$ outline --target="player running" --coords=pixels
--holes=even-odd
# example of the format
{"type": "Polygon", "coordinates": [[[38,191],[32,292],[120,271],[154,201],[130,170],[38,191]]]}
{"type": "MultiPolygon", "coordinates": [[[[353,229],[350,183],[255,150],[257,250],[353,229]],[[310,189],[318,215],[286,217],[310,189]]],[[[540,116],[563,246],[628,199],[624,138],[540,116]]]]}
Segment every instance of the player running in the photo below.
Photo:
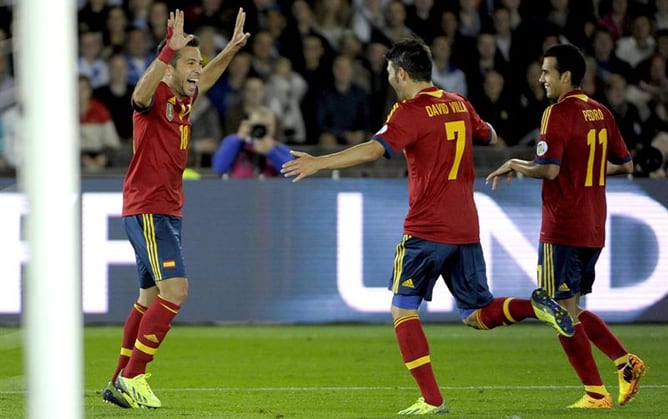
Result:
{"type": "Polygon", "coordinates": [[[603,383],[593,356],[590,341],[612,360],[617,367],[619,387],[618,404],[625,405],[638,391],[640,378],[645,374],[645,365],[639,357],[628,352],[602,319],[592,312],[579,307],[580,297],[591,292],[595,277],[595,265],[605,243],[606,202],[605,189],[607,175],[633,173],[633,162],[611,112],[601,104],[587,96],[579,87],[585,73],[585,58],[577,48],[571,45],[556,45],[547,50],[544,57],[540,79],[546,90],[547,97],[558,101],[544,110],[535,160],[531,161],[512,159],[507,161],[487,177],[495,190],[500,177],[516,172],[526,176],[543,179],[542,192],[542,222],[538,255],[538,284],[568,310],[575,322],[574,336],[559,336],[559,340],[571,364],[584,386],[585,394],[569,408],[612,408],[612,399],[603,383]]]}
{"type": "Polygon", "coordinates": [[[423,300],[431,301],[434,284],[441,275],[455,299],[463,322],[468,326],[483,330],[509,325],[524,319],[540,317],[566,336],[573,334],[572,318],[542,289],[535,290],[531,299],[494,298],[488,288],[485,262],[480,243],[478,216],[473,196],[474,172],[472,153],[473,137],[487,144],[496,142],[497,137],[493,128],[482,120],[468,101],[462,96],[441,90],[431,83],[432,61],[429,49],[419,38],[396,42],[387,55],[388,80],[399,100],[390,113],[385,124],[371,140],[336,153],[315,157],[303,152],[292,151],[296,159],[283,165],[282,173],[298,181],[323,169],[341,169],[395,155],[403,150],[408,164],[409,211],[405,219],[403,239],[396,248],[393,273],[389,287],[393,293],[391,309],[396,337],[404,362],[420,389],[421,397],[412,405],[398,413],[404,415],[422,415],[448,413],[447,408],[432,369],[428,341],[423,329],[418,310],[423,300]]]}

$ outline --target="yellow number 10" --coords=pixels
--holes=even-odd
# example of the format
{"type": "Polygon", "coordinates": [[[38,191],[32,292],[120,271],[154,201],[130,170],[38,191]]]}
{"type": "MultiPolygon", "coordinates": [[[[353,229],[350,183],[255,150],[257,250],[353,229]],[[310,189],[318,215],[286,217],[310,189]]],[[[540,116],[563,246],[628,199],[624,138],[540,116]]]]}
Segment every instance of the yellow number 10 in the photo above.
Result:
{"type": "Polygon", "coordinates": [[[594,164],[597,145],[601,145],[602,151],[598,185],[601,186],[605,185],[607,150],[607,129],[603,129],[597,133],[595,129],[588,130],[587,139],[587,144],[589,147],[589,153],[585,183],[585,187],[591,187],[593,184],[593,178],[594,164]]]}
{"type": "Polygon", "coordinates": [[[461,121],[446,122],[445,124],[446,140],[451,141],[456,140],[455,158],[448,176],[448,180],[454,180],[456,179],[466,143],[466,126],[464,121],[460,120],[461,121]]]}

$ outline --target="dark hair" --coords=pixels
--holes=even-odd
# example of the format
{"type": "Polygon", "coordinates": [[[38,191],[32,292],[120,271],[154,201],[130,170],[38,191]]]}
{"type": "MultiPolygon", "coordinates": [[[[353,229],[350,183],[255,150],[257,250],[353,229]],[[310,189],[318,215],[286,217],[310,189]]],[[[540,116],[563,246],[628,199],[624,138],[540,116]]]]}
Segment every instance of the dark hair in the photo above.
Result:
{"type": "MultiPolygon", "coordinates": [[[[186,44],[186,46],[195,47],[199,47],[200,43],[199,37],[195,36],[186,44]]],[[[162,39],[158,46],[157,45],[156,53],[158,56],[164,47],[165,47],[166,43],[166,39],[162,39]]],[[[178,59],[180,55],[180,51],[177,51],[177,52],[174,56],[170,62],[170,65],[175,66],[178,59]]]]}
{"type": "Polygon", "coordinates": [[[577,47],[570,44],[560,44],[549,47],[542,57],[554,57],[556,61],[556,68],[559,73],[563,73],[567,71],[571,72],[571,82],[573,86],[579,87],[584,77],[586,70],[586,62],[583,52],[577,47]]]}
{"type": "Polygon", "coordinates": [[[411,38],[396,42],[388,52],[385,58],[395,69],[402,68],[406,71],[411,79],[415,81],[431,81],[432,71],[432,61],[431,52],[428,46],[420,38],[411,38]]]}

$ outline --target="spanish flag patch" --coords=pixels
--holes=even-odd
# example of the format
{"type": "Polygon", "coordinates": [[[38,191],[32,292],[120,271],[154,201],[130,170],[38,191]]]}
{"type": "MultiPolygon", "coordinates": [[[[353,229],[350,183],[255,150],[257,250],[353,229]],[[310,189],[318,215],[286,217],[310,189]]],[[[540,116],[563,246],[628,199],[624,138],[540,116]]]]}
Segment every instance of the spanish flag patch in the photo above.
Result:
{"type": "Polygon", "coordinates": [[[163,268],[167,269],[176,267],[176,264],[175,260],[171,260],[171,259],[169,260],[164,260],[162,264],[163,268]]]}

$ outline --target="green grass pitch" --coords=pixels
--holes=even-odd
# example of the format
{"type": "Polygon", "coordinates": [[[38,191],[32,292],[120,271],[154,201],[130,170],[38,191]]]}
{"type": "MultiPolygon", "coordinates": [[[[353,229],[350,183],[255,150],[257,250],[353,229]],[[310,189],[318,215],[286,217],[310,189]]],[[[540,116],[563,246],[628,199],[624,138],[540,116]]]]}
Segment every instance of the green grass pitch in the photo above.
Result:
{"type": "MultiPolygon", "coordinates": [[[[403,365],[394,337],[392,325],[230,326],[174,326],[149,368],[151,385],[163,402],[163,408],[153,411],[120,409],[102,402],[100,392],[115,367],[121,335],[121,327],[86,327],[85,334],[84,405],[86,418],[113,418],[136,417],[173,418],[394,418],[395,412],[412,404],[419,395],[413,380],[403,365]]],[[[552,329],[533,322],[489,331],[477,331],[461,325],[426,325],[425,330],[430,340],[432,361],[452,418],[653,418],[668,417],[665,404],[668,387],[668,325],[613,325],[614,329],[629,349],[645,359],[648,369],[637,398],[624,407],[616,406],[610,411],[574,410],[564,408],[584,394],[579,382],[567,361],[552,329]]],[[[22,360],[22,337],[18,328],[0,328],[0,418],[25,418],[25,396],[22,360]]],[[[604,382],[616,401],[617,379],[612,363],[596,350],[596,356],[604,382]]]]}

